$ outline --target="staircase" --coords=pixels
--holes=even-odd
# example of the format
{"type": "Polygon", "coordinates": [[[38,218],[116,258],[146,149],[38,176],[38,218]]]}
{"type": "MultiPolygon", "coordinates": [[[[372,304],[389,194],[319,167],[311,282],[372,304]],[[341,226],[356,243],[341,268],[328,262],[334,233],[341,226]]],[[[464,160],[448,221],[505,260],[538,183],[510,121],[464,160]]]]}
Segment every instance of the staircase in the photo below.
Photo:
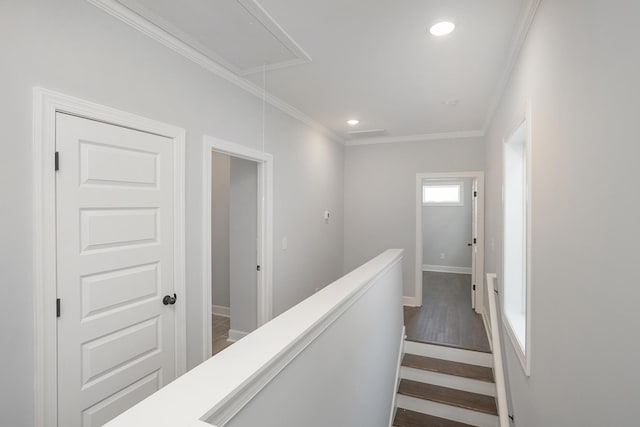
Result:
{"type": "Polygon", "coordinates": [[[463,427],[467,426],[490,427],[499,427],[498,411],[495,398],[496,390],[492,365],[492,354],[436,345],[405,341],[404,353],[400,374],[401,378],[397,395],[397,409],[393,425],[397,427],[463,427]]]}

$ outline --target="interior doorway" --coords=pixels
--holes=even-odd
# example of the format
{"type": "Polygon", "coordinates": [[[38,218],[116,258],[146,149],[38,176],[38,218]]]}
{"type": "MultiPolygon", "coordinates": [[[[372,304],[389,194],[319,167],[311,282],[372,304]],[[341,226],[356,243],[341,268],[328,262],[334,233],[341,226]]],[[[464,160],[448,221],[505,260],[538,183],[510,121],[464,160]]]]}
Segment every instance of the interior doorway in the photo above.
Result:
{"type": "Polygon", "coordinates": [[[34,88],[34,190],[36,205],[34,220],[35,300],[36,326],[35,389],[35,426],[57,426],[102,425],[186,371],[184,240],[184,130],[145,118],[40,88],[34,88]]]}
{"type": "Polygon", "coordinates": [[[483,216],[484,202],[484,172],[460,172],[458,173],[420,173],[416,175],[416,267],[415,294],[408,305],[421,306],[423,299],[423,279],[425,272],[445,273],[470,275],[468,294],[471,307],[479,314],[483,314],[484,292],[483,272],[484,258],[483,242],[484,238],[483,216]]]}
{"type": "Polygon", "coordinates": [[[210,357],[271,319],[272,209],[272,155],[206,136],[204,140],[203,165],[203,267],[203,359],[210,357]]]}
{"type": "Polygon", "coordinates": [[[212,166],[211,225],[212,253],[212,301],[213,355],[217,353],[257,328],[257,266],[259,265],[257,248],[258,208],[258,163],[217,151],[211,151],[212,166]]]}

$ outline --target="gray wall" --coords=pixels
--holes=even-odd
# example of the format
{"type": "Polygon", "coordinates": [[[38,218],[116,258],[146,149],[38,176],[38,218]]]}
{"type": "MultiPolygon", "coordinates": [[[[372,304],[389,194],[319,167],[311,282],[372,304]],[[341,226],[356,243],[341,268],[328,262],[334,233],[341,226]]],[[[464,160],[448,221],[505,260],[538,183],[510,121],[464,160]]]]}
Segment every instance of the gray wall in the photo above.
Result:
{"type": "Polygon", "coordinates": [[[415,296],[416,201],[415,197],[416,173],[443,172],[480,171],[484,169],[484,145],[481,137],[449,140],[352,146],[346,148],[345,184],[345,270],[349,271],[388,248],[404,248],[403,289],[405,296],[415,296]]]}
{"type": "MultiPolygon", "coordinates": [[[[2,123],[4,163],[0,171],[0,195],[7,208],[2,210],[0,225],[0,269],[3,297],[10,302],[0,312],[0,378],[0,410],[4,424],[19,427],[33,425],[33,386],[34,334],[32,231],[32,87],[36,85],[182,127],[187,130],[186,157],[186,284],[188,367],[196,365],[202,359],[202,135],[206,134],[258,149],[262,140],[262,104],[260,100],[214,75],[107,14],[84,0],[0,1],[0,16],[2,64],[0,68],[0,115],[2,123]]],[[[267,106],[265,121],[265,150],[274,155],[274,239],[277,243],[284,234],[289,238],[289,251],[274,253],[274,310],[276,315],[340,276],[343,270],[343,165],[344,147],[282,112],[267,106]],[[321,216],[324,208],[334,212],[331,223],[325,224],[321,216]]]]}
{"type": "Polygon", "coordinates": [[[257,202],[257,163],[252,161],[239,158],[231,157],[230,164],[229,242],[230,260],[230,329],[248,333],[254,330],[257,325],[257,224],[258,207],[257,202]]]}
{"type": "Polygon", "coordinates": [[[501,144],[515,113],[528,98],[533,107],[532,282],[532,343],[531,378],[525,377],[510,343],[505,344],[510,388],[517,427],[562,426],[630,426],[638,424],[640,342],[638,338],[640,289],[637,270],[639,256],[638,241],[640,234],[640,192],[631,189],[638,182],[637,167],[640,151],[638,131],[640,56],[638,52],[640,3],[629,1],[542,0],[514,73],[487,135],[487,223],[486,272],[501,271],[501,144]]]}
{"type": "Polygon", "coordinates": [[[472,268],[472,248],[466,245],[472,241],[472,214],[473,210],[472,199],[472,179],[463,179],[463,198],[464,204],[460,206],[423,206],[422,211],[423,243],[423,264],[455,267],[472,268]],[[444,254],[445,259],[441,259],[440,254],[444,254]]]}
{"type": "Polygon", "coordinates": [[[229,307],[230,301],[230,290],[229,267],[230,263],[229,246],[229,202],[230,180],[230,157],[224,153],[212,152],[212,226],[211,230],[212,236],[212,304],[224,307],[229,307]]]}

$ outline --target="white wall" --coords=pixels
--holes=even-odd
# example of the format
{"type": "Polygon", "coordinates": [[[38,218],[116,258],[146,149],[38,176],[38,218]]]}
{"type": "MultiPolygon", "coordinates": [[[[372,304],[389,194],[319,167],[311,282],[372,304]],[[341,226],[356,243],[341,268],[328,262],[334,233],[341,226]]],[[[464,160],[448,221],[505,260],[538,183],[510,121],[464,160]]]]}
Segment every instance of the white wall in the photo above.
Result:
{"type": "Polygon", "coordinates": [[[231,157],[230,164],[230,199],[229,208],[230,220],[229,224],[230,276],[230,329],[241,332],[248,333],[254,330],[257,326],[257,248],[258,182],[257,163],[236,157],[231,157]]]}
{"type": "Polygon", "coordinates": [[[491,125],[487,138],[487,222],[486,272],[501,272],[501,143],[516,111],[527,98],[532,102],[533,149],[532,276],[532,345],[531,378],[525,377],[510,343],[505,344],[510,388],[517,427],[562,426],[637,426],[640,376],[637,366],[640,355],[638,304],[640,300],[637,267],[639,257],[638,240],[640,233],[640,192],[635,190],[640,149],[638,131],[640,56],[638,52],[640,3],[620,0],[560,1],[543,0],[538,11],[508,88],[491,125]]]}
{"type": "Polygon", "coordinates": [[[438,206],[428,205],[422,207],[422,219],[423,265],[431,265],[468,268],[472,268],[472,248],[467,245],[472,242],[472,222],[473,216],[472,191],[472,178],[459,179],[463,184],[463,206],[438,206]],[[441,259],[441,254],[444,254],[444,259],[441,259]]]}
{"type": "Polygon", "coordinates": [[[404,249],[403,282],[404,296],[413,297],[415,292],[416,200],[416,173],[443,172],[479,171],[484,170],[484,147],[482,138],[467,138],[447,140],[351,146],[346,148],[345,182],[345,271],[349,271],[383,250],[393,247],[404,249]]]}
{"type": "MultiPolygon", "coordinates": [[[[19,427],[33,425],[33,360],[34,356],[33,307],[31,140],[32,136],[32,87],[36,85],[182,127],[187,130],[186,159],[186,245],[188,348],[188,367],[196,365],[202,358],[201,228],[202,220],[202,136],[206,134],[259,149],[262,137],[262,103],[236,86],[217,77],[83,0],[0,1],[1,52],[0,83],[4,165],[0,170],[0,195],[5,205],[0,223],[0,269],[3,298],[8,302],[0,312],[0,375],[3,379],[0,388],[0,410],[4,424],[19,427]]],[[[340,276],[343,268],[342,208],[343,204],[343,147],[285,114],[267,107],[265,150],[275,155],[274,236],[277,243],[286,232],[290,244],[288,253],[276,252],[274,258],[274,307],[277,314],[340,276]],[[328,226],[321,220],[324,208],[336,213],[328,226]]]]}
{"type": "Polygon", "coordinates": [[[282,114],[274,115],[268,128],[271,141],[288,141],[289,143],[274,144],[270,151],[274,156],[275,213],[274,236],[274,316],[305,299],[318,288],[322,288],[336,279],[343,268],[343,246],[336,241],[343,241],[344,177],[344,146],[328,143],[325,138],[303,125],[294,123],[287,128],[283,123],[291,123],[290,119],[282,114]],[[331,219],[327,224],[322,217],[325,210],[331,211],[331,219]],[[288,250],[282,250],[282,237],[288,237],[288,250]]]}
{"type": "Polygon", "coordinates": [[[229,267],[230,263],[229,246],[229,202],[230,180],[230,156],[216,152],[212,152],[212,226],[211,231],[212,237],[212,304],[224,307],[230,307],[230,290],[229,267]]]}

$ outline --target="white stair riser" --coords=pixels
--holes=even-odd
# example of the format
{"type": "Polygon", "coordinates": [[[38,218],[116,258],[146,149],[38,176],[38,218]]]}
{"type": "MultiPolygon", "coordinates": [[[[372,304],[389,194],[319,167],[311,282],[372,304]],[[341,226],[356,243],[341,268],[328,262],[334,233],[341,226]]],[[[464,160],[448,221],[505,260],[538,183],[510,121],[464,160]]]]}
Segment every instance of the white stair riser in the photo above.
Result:
{"type": "Polygon", "coordinates": [[[487,395],[495,397],[496,393],[495,383],[491,383],[462,377],[419,369],[403,366],[401,369],[401,378],[450,388],[460,390],[487,395]]]}
{"type": "Polygon", "coordinates": [[[422,343],[405,340],[404,349],[405,353],[441,359],[487,367],[492,367],[493,363],[492,354],[449,347],[422,343]]]}
{"type": "Polygon", "coordinates": [[[473,425],[479,427],[499,427],[499,420],[497,416],[440,403],[398,394],[397,399],[397,407],[438,417],[455,421],[473,425]]]}

